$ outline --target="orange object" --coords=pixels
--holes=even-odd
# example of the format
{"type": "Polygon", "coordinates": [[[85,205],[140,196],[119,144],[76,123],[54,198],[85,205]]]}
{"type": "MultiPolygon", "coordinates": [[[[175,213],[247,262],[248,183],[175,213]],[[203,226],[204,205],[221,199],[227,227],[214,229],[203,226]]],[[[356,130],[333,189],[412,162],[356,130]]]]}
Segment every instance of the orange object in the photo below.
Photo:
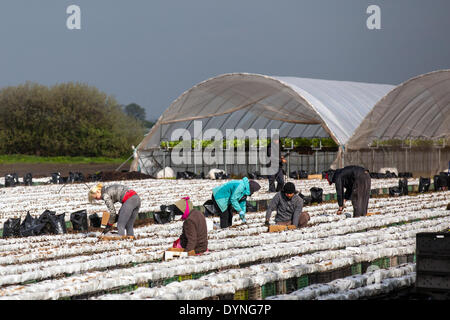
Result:
{"type": "Polygon", "coordinates": [[[382,213],[380,212],[368,212],[366,216],[378,215],[382,213]]]}

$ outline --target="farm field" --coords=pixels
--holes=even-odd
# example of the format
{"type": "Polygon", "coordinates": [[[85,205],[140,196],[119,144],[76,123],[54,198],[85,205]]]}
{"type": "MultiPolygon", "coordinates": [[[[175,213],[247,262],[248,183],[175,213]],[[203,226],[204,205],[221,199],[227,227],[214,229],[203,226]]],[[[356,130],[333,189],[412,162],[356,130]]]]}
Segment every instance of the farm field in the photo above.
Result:
{"type": "MultiPolygon", "coordinates": [[[[330,201],[304,207],[311,217],[308,227],[276,233],[268,233],[264,223],[265,211],[247,212],[247,223],[243,224],[235,215],[232,228],[209,230],[209,252],[200,255],[164,261],[163,254],[181,234],[182,221],[176,221],[163,225],[151,224],[135,228],[135,240],[99,241],[97,232],[0,239],[0,299],[90,299],[99,300],[164,299],[211,300],[225,299],[248,300],[259,299],[362,299],[413,285],[415,280],[415,235],[420,232],[437,232],[448,230],[450,223],[450,211],[446,209],[450,196],[450,191],[440,191],[399,197],[375,197],[370,199],[368,212],[380,212],[373,216],[354,218],[336,215],[337,203],[330,201]]],[[[87,209],[89,214],[106,210],[103,204],[88,204],[86,185],[78,183],[64,186],[48,184],[28,187],[0,188],[2,200],[1,223],[11,216],[24,218],[26,214],[39,215],[46,209],[66,214],[66,222],[74,211],[87,209]]],[[[119,181],[135,189],[142,199],[141,212],[151,212],[159,209],[160,205],[172,203],[183,196],[190,196],[195,206],[201,206],[211,195],[212,187],[226,182],[211,180],[148,180],[119,181]]],[[[296,188],[308,196],[310,187],[322,187],[324,194],[334,193],[334,187],[322,180],[295,180],[296,188]]],[[[273,195],[268,190],[267,180],[258,180],[263,188],[248,200],[269,200],[273,195]]],[[[372,188],[385,188],[398,185],[398,179],[372,179],[372,188]]],[[[409,185],[419,184],[417,179],[409,179],[409,185]]],[[[346,211],[351,213],[351,205],[348,201],[346,211]]],[[[207,217],[217,223],[219,217],[207,217]]]]}

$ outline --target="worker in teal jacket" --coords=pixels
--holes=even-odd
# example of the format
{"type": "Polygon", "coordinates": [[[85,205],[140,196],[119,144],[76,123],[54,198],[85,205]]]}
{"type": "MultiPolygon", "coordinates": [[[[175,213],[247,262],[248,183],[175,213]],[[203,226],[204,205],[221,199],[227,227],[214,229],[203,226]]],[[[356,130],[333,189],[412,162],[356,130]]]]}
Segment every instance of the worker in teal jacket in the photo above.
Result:
{"type": "Polygon", "coordinates": [[[245,177],[241,180],[233,180],[228,182],[213,189],[212,199],[215,207],[221,212],[220,217],[220,228],[226,228],[232,225],[232,216],[234,212],[238,212],[241,219],[245,222],[246,204],[246,197],[251,195],[260,189],[260,185],[256,182],[245,177]]]}

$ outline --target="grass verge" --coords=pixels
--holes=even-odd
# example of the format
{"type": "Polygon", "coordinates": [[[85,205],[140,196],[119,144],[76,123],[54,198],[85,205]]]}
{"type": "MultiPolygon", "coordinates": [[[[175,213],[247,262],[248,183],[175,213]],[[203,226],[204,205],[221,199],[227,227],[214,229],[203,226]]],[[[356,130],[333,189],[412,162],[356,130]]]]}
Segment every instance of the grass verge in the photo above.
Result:
{"type": "MultiPolygon", "coordinates": [[[[124,162],[128,158],[117,158],[95,157],[85,157],[81,156],[75,157],[64,156],[48,157],[14,154],[16,155],[0,155],[0,164],[6,164],[29,163],[44,163],[67,164],[101,164],[105,163],[112,164],[120,164],[124,162]]],[[[132,159],[128,160],[131,164],[132,159]]]]}

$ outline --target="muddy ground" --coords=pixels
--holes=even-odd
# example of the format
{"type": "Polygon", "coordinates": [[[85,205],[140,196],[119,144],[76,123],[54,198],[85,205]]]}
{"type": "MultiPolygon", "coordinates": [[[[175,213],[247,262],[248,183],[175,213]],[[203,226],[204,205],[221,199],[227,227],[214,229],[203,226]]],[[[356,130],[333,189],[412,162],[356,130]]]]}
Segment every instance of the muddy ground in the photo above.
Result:
{"type": "MultiPolygon", "coordinates": [[[[89,174],[94,174],[101,171],[106,172],[115,171],[121,164],[33,164],[19,163],[17,164],[0,164],[0,176],[4,176],[7,174],[17,173],[21,182],[24,175],[28,173],[32,173],[33,178],[46,177],[50,177],[52,173],[60,172],[61,176],[68,176],[69,172],[81,172],[85,177],[89,174]]],[[[119,172],[124,171],[122,170],[128,171],[130,166],[129,164],[125,164],[120,168],[119,172]]]]}

